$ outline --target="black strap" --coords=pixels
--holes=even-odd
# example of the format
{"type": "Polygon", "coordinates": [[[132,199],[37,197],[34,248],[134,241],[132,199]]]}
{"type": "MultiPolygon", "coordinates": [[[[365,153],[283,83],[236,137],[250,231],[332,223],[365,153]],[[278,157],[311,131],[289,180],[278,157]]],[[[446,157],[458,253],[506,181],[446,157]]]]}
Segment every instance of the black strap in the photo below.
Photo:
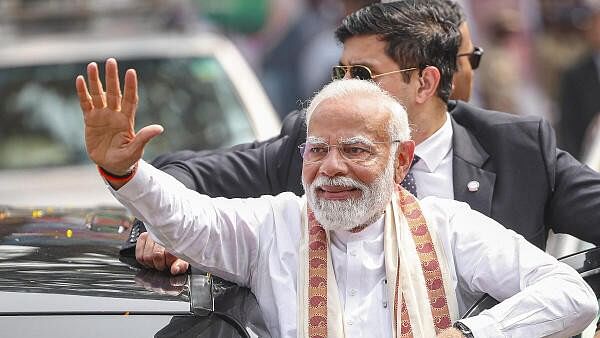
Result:
{"type": "Polygon", "coordinates": [[[123,257],[131,257],[135,258],[135,249],[138,237],[142,233],[147,231],[143,222],[136,218],[132,226],[131,231],[127,240],[122,246],[119,253],[123,257]]]}

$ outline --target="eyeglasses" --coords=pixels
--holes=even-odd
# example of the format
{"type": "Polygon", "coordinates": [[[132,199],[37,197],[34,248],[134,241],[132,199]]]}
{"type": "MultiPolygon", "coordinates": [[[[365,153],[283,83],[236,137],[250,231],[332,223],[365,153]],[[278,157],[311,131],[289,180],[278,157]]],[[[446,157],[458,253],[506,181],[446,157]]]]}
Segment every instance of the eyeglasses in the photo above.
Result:
{"type": "Polygon", "coordinates": [[[483,48],[479,47],[474,47],[473,51],[472,52],[464,53],[457,54],[457,57],[468,56],[469,56],[469,63],[471,64],[471,68],[474,70],[478,68],[480,64],[484,52],[483,48]]]}
{"type": "Polygon", "coordinates": [[[339,80],[344,78],[347,72],[350,72],[350,77],[353,78],[363,80],[370,80],[375,79],[382,76],[396,73],[400,73],[415,70],[418,68],[414,67],[404,69],[396,70],[384,73],[373,75],[372,71],[367,66],[361,65],[356,65],[344,66],[338,65],[340,66],[334,66],[332,70],[332,80],[339,80]]]}
{"type": "Polygon", "coordinates": [[[377,144],[395,143],[401,140],[393,140],[395,141],[379,142],[373,142],[370,144],[363,142],[340,142],[336,145],[331,145],[325,142],[307,142],[298,146],[301,155],[305,163],[316,163],[320,162],[326,158],[330,151],[330,148],[334,147],[337,148],[341,156],[345,159],[358,164],[365,165],[372,164],[377,157],[375,146],[377,144]]]}

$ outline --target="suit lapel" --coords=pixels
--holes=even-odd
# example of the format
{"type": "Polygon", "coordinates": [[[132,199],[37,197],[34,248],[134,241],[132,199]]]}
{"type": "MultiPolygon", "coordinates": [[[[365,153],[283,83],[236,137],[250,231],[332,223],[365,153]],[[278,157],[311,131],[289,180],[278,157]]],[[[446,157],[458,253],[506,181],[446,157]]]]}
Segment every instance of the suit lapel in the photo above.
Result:
{"type": "Polygon", "coordinates": [[[491,215],[491,207],[496,174],[481,168],[490,156],[486,152],[474,136],[452,118],[451,120],[453,129],[453,180],[454,200],[463,201],[469,204],[471,208],[489,216],[491,215]],[[474,186],[478,183],[478,189],[475,191],[469,191],[468,185],[474,186]]]}

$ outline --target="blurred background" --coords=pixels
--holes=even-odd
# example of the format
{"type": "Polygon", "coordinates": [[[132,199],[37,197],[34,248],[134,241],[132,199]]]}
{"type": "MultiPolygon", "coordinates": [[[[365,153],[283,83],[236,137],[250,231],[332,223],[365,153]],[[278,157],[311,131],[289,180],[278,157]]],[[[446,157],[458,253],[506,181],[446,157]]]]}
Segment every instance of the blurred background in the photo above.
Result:
{"type": "MultiPolygon", "coordinates": [[[[76,34],[107,38],[128,35],[147,35],[153,32],[186,32],[209,31],[223,35],[234,43],[262,83],[275,110],[282,119],[290,111],[298,108],[329,79],[329,67],[337,62],[341,50],[333,38],[333,31],[343,16],[342,0],[94,0],[0,0],[0,41],[3,45],[16,44],[33,36],[76,34]]],[[[481,67],[476,73],[474,103],[486,108],[521,114],[537,114],[549,119],[557,130],[560,146],[580,158],[587,154],[589,147],[584,136],[596,113],[600,111],[599,86],[592,90],[593,100],[584,98],[581,91],[592,86],[580,84],[584,76],[581,68],[592,51],[600,49],[600,4],[593,0],[457,0],[465,8],[475,44],[484,48],[485,53],[481,67]]]]}

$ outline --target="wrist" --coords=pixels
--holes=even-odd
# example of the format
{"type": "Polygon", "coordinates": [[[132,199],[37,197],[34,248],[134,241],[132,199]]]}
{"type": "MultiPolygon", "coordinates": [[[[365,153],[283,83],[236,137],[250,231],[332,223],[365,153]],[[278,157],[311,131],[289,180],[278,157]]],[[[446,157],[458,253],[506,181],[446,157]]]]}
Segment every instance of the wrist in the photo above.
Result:
{"type": "Polygon", "coordinates": [[[474,338],[472,332],[468,326],[463,323],[459,321],[458,321],[453,324],[453,326],[454,328],[461,332],[462,335],[467,338],[474,338]]]}
{"type": "Polygon", "coordinates": [[[117,174],[109,171],[105,169],[100,166],[97,166],[99,172],[101,176],[105,179],[110,182],[118,182],[124,184],[130,180],[132,179],[136,172],[138,167],[138,162],[137,162],[124,174],[117,174]]]}

